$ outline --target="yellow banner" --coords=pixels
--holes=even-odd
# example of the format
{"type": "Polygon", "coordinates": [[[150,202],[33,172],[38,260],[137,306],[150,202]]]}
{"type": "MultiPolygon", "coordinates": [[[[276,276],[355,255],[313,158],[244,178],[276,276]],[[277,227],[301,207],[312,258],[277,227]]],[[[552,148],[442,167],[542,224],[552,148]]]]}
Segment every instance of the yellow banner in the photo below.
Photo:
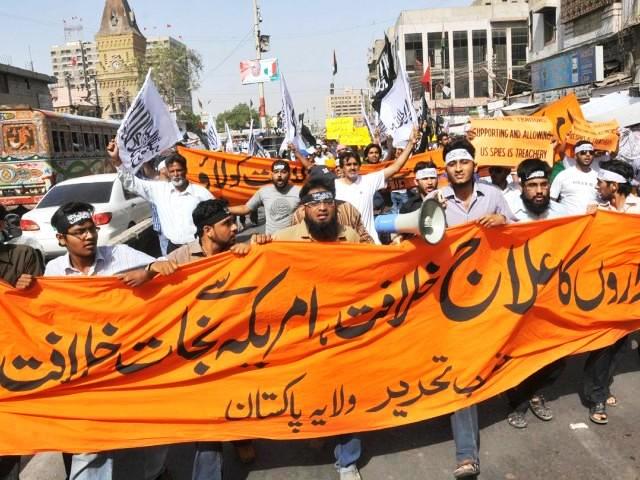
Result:
{"type": "Polygon", "coordinates": [[[352,134],[354,127],[354,119],[351,117],[338,117],[336,118],[328,118],[325,120],[326,132],[326,138],[329,139],[338,140],[341,136],[346,135],[352,134]]]}
{"type": "Polygon", "coordinates": [[[528,116],[511,116],[499,118],[471,118],[471,125],[476,135],[473,141],[476,151],[475,160],[478,165],[492,165],[514,167],[524,160],[530,158],[537,158],[553,164],[553,146],[551,142],[553,140],[552,125],[548,119],[528,116]]]}
{"type": "Polygon", "coordinates": [[[200,440],[229,440],[247,438],[298,439],[393,427],[441,415],[498,395],[558,358],[606,346],[640,326],[640,244],[637,240],[640,216],[601,212],[593,216],[572,217],[485,230],[471,224],[449,229],[441,245],[429,246],[417,240],[396,247],[349,244],[274,243],[255,247],[244,259],[227,253],[182,267],[177,273],[132,290],[114,278],[41,278],[25,293],[0,285],[2,312],[0,335],[0,454],[28,454],[43,451],[81,452],[200,440]]]}
{"type": "Polygon", "coordinates": [[[589,122],[585,120],[576,119],[573,124],[572,128],[569,132],[566,137],[567,144],[574,146],[579,140],[588,140],[593,144],[595,149],[604,151],[613,152],[617,151],[619,138],[617,132],[619,125],[616,120],[605,122],[589,122]]]}

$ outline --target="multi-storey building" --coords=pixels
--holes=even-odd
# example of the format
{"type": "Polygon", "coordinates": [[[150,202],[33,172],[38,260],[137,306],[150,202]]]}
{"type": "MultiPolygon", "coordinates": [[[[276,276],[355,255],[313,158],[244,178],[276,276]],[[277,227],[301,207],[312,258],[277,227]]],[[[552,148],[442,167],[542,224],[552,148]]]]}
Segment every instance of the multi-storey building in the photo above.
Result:
{"type": "Polygon", "coordinates": [[[74,113],[91,116],[99,116],[97,93],[96,66],[98,61],[98,56],[95,42],[87,42],[79,40],[75,42],[68,42],[62,45],[53,45],[50,50],[53,73],[56,79],[56,84],[50,87],[53,100],[53,106],[55,111],[67,113],[74,113]]]}
{"type": "Polygon", "coordinates": [[[48,86],[55,83],[55,78],[51,76],[4,64],[0,64],[0,105],[7,106],[27,105],[33,108],[37,108],[49,110],[53,109],[52,101],[48,86]]]}
{"type": "Polygon", "coordinates": [[[327,117],[353,117],[357,123],[362,122],[362,110],[365,100],[365,94],[369,94],[367,91],[345,88],[342,93],[334,93],[326,97],[326,105],[327,117]]]}
{"type": "Polygon", "coordinates": [[[529,56],[535,100],[541,102],[551,101],[573,91],[580,98],[586,99],[598,93],[628,88],[632,83],[640,84],[640,0],[531,0],[529,5],[530,31],[531,38],[529,56]]]}
{"type": "MultiPolygon", "coordinates": [[[[420,81],[428,66],[431,70],[431,90],[428,94],[432,100],[431,106],[441,111],[464,113],[487,104],[490,99],[503,98],[530,88],[529,73],[527,68],[528,26],[527,22],[528,5],[526,0],[476,0],[469,6],[465,7],[420,9],[401,12],[394,26],[389,30],[388,35],[410,78],[414,99],[420,98],[422,91],[420,81]]],[[[369,71],[374,72],[381,50],[381,43],[378,39],[370,51],[369,71]]],[[[370,77],[370,83],[375,83],[375,79],[370,77]]]]}
{"type": "MultiPolygon", "coordinates": [[[[174,111],[182,111],[193,112],[192,97],[192,93],[188,85],[190,81],[182,82],[175,82],[165,91],[159,91],[170,109],[174,111]]],[[[154,53],[159,49],[169,49],[173,58],[180,59],[181,57],[186,59],[188,52],[188,47],[180,41],[169,36],[163,37],[153,37],[147,38],[147,46],[146,55],[147,65],[153,66],[154,60],[154,53]]],[[[176,62],[172,67],[173,71],[168,73],[177,79],[181,75],[185,75],[185,71],[178,71],[182,67],[180,62],[176,62]]]]}

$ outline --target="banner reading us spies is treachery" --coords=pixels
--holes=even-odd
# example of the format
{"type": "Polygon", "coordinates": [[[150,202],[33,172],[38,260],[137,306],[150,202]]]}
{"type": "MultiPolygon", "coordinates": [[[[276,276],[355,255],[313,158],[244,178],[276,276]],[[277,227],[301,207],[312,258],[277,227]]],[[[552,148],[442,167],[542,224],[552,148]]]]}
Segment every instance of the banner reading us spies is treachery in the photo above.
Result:
{"type": "Polygon", "coordinates": [[[298,439],[393,427],[438,416],[491,397],[510,388],[557,358],[605,346],[640,326],[640,244],[637,240],[640,217],[599,211],[595,216],[572,217],[490,229],[467,225],[449,229],[442,244],[431,247],[415,240],[397,247],[369,245],[278,243],[254,247],[244,259],[227,253],[183,267],[171,277],[157,278],[139,289],[130,289],[114,278],[43,278],[25,293],[1,286],[0,380],[0,454],[27,454],[42,451],[80,452],[200,440],[227,440],[245,438],[298,439]]]}

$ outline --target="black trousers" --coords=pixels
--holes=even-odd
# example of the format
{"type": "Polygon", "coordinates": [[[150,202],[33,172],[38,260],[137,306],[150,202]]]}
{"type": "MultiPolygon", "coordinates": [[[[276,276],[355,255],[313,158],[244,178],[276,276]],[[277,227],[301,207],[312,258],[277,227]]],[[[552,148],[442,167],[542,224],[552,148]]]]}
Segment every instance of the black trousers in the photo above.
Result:
{"type": "Polygon", "coordinates": [[[0,456],[0,480],[19,480],[20,464],[20,456],[0,456]]]}
{"type": "Polygon", "coordinates": [[[529,377],[516,387],[511,389],[506,393],[512,410],[522,413],[526,412],[529,404],[529,400],[536,395],[541,393],[543,389],[547,388],[554,383],[561,374],[565,366],[565,359],[559,359],[543,368],[529,377]]]}
{"type": "Polygon", "coordinates": [[[625,345],[627,344],[628,336],[625,336],[612,345],[592,352],[589,355],[584,366],[583,395],[585,401],[589,404],[604,403],[610,394],[610,385],[612,384],[615,371],[623,354],[625,345]]]}

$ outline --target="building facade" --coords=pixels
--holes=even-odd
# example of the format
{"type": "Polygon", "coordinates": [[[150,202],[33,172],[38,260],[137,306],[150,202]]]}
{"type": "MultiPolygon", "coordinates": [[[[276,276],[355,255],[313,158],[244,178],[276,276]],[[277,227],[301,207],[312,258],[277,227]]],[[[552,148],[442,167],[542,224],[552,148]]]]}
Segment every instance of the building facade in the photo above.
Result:
{"type": "Polygon", "coordinates": [[[0,105],[7,106],[27,105],[33,108],[49,110],[53,110],[52,98],[49,89],[49,85],[56,83],[55,77],[4,64],[0,64],[0,105]]]}
{"type": "MultiPolygon", "coordinates": [[[[528,5],[526,0],[486,0],[475,2],[467,7],[421,9],[401,12],[394,26],[387,34],[406,70],[411,82],[414,99],[418,99],[422,93],[421,78],[429,65],[431,73],[431,90],[428,94],[432,100],[431,106],[443,112],[467,113],[487,104],[491,99],[504,98],[531,88],[527,66],[528,40],[528,5]]],[[[375,53],[380,51],[378,42],[370,49],[375,53]]]]}
{"type": "Polygon", "coordinates": [[[146,39],[139,29],[133,12],[129,6],[127,0],[106,0],[101,22],[100,29],[96,35],[96,42],[98,57],[96,72],[100,104],[103,118],[114,119],[122,119],[141,86],[144,80],[144,72],[146,45],[146,39]]]}
{"type": "Polygon", "coordinates": [[[100,110],[98,106],[96,68],[98,61],[97,47],[94,42],[76,41],[78,42],[68,42],[62,45],[53,45],[50,50],[53,73],[57,80],[56,84],[51,86],[54,110],[63,113],[73,113],[88,116],[100,116],[100,110]]]}
{"type": "Polygon", "coordinates": [[[156,53],[160,50],[168,50],[169,57],[179,60],[173,63],[168,70],[161,73],[168,75],[169,79],[173,78],[178,80],[172,82],[168,81],[167,84],[172,85],[168,88],[163,90],[162,85],[158,85],[160,93],[169,107],[170,111],[183,112],[193,112],[192,93],[189,87],[190,81],[188,70],[183,65],[188,53],[188,47],[180,41],[170,36],[165,37],[153,37],[147,38],[146,60],[148,66],[153,66],[155,61],[156,53]]]}
{"type": "Polygon", "coordinates": [[[638,72],[640,64],[640,0],[530,0],[529,24],[531,39],[529,56],[531,68],[534,100],[540,102],[549,102],[573,91],[580,99],[586,99],[599,92],[604,93],[627,88],[632,84],[640,83],[638,72]]]}
{"type": "Polygon", "coordinates": [[[326,107],[327,117],[353,117],[356,122],[358,123],[363,121],[362,112],[363,105],[365,104],[365,99],[368,94],[366,90],[345,88],[342,93],[335,93],[326,97],[326,107]]]}

